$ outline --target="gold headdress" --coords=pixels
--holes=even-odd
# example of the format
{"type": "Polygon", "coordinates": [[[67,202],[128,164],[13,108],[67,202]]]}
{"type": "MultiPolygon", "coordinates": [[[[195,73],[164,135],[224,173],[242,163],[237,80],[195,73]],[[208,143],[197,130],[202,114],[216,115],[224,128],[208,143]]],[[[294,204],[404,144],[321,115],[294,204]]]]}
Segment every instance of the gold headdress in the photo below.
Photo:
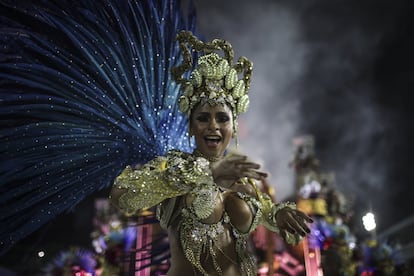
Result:
{"type": "Polygon", "coordinates": [[[231,44],[224,40],[216,39],[206,43],[199,40],[189,31],[181,31],[177,36],[181,51],[183,55],[183,62],[179,66],[172,68],[172,75],[176,82],[181,84],[181,88],[182,94],[179,99],[179,107],[181,111],[189,115],[194,107],[201,102],[207,102],[213,105],[220,103],[229,104],[232,109],[234,120],[242,113],[247,110],[249,103],[248,91],[250,87],[250,80],[253,68],[252,62],[245,57],[240,57],[237,63],[232,66],[233,56],[233,50],[231,44]],[[195,68],[191,73],[189,79],[184,78],[183,74],[192,71],[193,67],[192,50],[203,53],[198,59],[195,68]],[[223,51],[224,57],[221,57],[217,52],[223,51]],[[242,79],[238,78],[238,74],[242,74],[242,79]],[[192,48],[189,50],[188,44],[192,48]]]}

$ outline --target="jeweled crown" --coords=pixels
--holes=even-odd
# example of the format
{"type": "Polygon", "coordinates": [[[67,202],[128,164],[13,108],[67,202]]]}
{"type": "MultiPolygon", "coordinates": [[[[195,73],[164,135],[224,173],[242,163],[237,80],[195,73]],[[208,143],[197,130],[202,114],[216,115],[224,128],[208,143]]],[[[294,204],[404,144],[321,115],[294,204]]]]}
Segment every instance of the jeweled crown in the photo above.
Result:
{"type": "Polygon", "coordinates": [[[233,56],[233,50],[231,44],[225,40],[215,39],[210,42],[203,42],[199,40],[189,31],[181,31],[176,38],[179,43],[181,51],[183,55],[183,61],[179,66],[172,68],[172,75],[176,82],[181,84],[181,95],[179,99],[179,108],[183,113],[190,114],[193,108],[199,103],[207,102],[213,105],[220,103],[229,104],[232,109],[234,118],[243,113],[248,109],[249,103],[248,91],[249,91],[253,66],[252,62],[245,57],[240,57],[236,63],[232,66],[233,56]],[[201,53],[197,60],[196,67],[193,63],[192,52],[194,51],[201,53]],[[191,72],[188,79],[182,76],[187,72],[191,72]],[[225,55],[223,57],[218,54],[221,52],[225,55]],[[243,76],[239,80],[239,74],[243,76]]]}

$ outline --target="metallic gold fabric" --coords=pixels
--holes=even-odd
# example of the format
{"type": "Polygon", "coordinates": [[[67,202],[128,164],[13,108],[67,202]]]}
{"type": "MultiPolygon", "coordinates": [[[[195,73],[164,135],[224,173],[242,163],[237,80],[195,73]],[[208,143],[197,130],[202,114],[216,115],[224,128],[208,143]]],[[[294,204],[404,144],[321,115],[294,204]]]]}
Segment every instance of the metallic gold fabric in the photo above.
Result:
{"type": "MultiPolygon", "coordinates": [[[[148,163],[142,167],[135,169],[129,166],[116,178],[114,184],[117,188],[126,190],[119,199],[118,206],[127,214],[133,214],[140,209],[154,206],[166,199],[175,197],[189,193],[200,194],[201,190],[206,194],[215,187],[209,166],[209,162],[205,159],[200,157],[195,157],[190,154],[177,151],[171,151],[164,157],[158,157],[148,163]]],[[[204,217],[207,211],[200,211],[204,217]]]]}
{"type": "Polygon", "coordinates": [[[297,233],[293,234],[281,229],[279,227],[276,220],[276,213],[283,208],[287,208],[296,209],[296,204],[290,202],[274,203],[271,199],[267,194],[262,193],[253,180],[249,179],[249,183],[253,186],[257,194],[258,198],[262,205],[262,210],[261,210],[263,214],[260,223],[264,225],[267,229],[280,235],[282,230],[284,233],[286,242],[290,244],[295,245],[305,238],[305,237],[298,234],[297,233]]]}
{"type": "Polygon", "coordinates": [[[198,271],[204,275],[208,275],[201,261],[202,256],[208,255],[211,260],[218,275],[222,275],[222,270],[218,262],[218,258],[224,254],[217,244],[218,237],[225,232],[224,224],[231,224],[232,234],[235,239],[235,250],[237,254],[237,260],[233,260],[239,265],[243,275],[252,276],[256,276],[256,267],[254,259],[247,249],[247,239],[252,231],[255,230],[260,221],[261,215],[261,205],[259,201],[249,195],[237,193],[240,198],[246,201],[250,208],[253,215],[254,215],[252,225],[247,233],[243,233],[237,230],[231,223],[228,215],[225,211],[222,218],[219,222],[212,224],[206,224],[200,221],[195,212],[193,206],[181,209],[182,219],[178,228],[180,235],[181,245],[186,257],[198,271]]]}

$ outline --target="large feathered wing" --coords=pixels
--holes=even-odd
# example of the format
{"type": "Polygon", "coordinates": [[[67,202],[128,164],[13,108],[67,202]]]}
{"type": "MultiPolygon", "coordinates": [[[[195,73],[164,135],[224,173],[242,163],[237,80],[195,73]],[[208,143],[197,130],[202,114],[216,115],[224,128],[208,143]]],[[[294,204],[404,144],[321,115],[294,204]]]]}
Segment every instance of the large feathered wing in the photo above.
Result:
{"type": "Polygon", "coordinates": [[[173,148],[188,150],[186,118],[179,113],[177,105],[178,88],[171,78],[169,69],[179,63],[180,55],[174,36],[182,29],[194,31],[194,14],[192,6],[184,14],[178,0],[137,1],[115,0],[98,1],[92,0],[66,1],[41,1],[19,4],[12,1],[1,2],[0,63],[0,181],[1,254],[5,252],[15,242],[29,234],[60,213],[72,207],[93,192],[110,186],[115,178],[128,164],[143,163],[173,148]]]}

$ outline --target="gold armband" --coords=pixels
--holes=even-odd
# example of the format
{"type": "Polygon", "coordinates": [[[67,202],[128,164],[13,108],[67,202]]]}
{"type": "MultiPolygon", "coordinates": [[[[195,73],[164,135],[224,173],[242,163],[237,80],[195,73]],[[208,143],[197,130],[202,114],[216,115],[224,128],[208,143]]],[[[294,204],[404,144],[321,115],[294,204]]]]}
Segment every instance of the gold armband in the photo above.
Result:
{"type": "Polygon", "coordinates": [[[282,231],[285,233],[284,237],[287,243],[294,245],[299,243],[304,237],[303,237],[298,234],[292,234],[286,231],[287,230],[281,230],[277,224],[276,217],[277,212],[282,209],[287,208],[296,209],[296,204],[289,202],[284,202],[276,204],[272,200],[267,194],[261,192],[261,191],[257,186],[253,179],[249,179],[249,183],[252,185],[256,192],[259,200],[262,205],[262,217],[261,222],[267,229],[280,235],[282,231]]]}

